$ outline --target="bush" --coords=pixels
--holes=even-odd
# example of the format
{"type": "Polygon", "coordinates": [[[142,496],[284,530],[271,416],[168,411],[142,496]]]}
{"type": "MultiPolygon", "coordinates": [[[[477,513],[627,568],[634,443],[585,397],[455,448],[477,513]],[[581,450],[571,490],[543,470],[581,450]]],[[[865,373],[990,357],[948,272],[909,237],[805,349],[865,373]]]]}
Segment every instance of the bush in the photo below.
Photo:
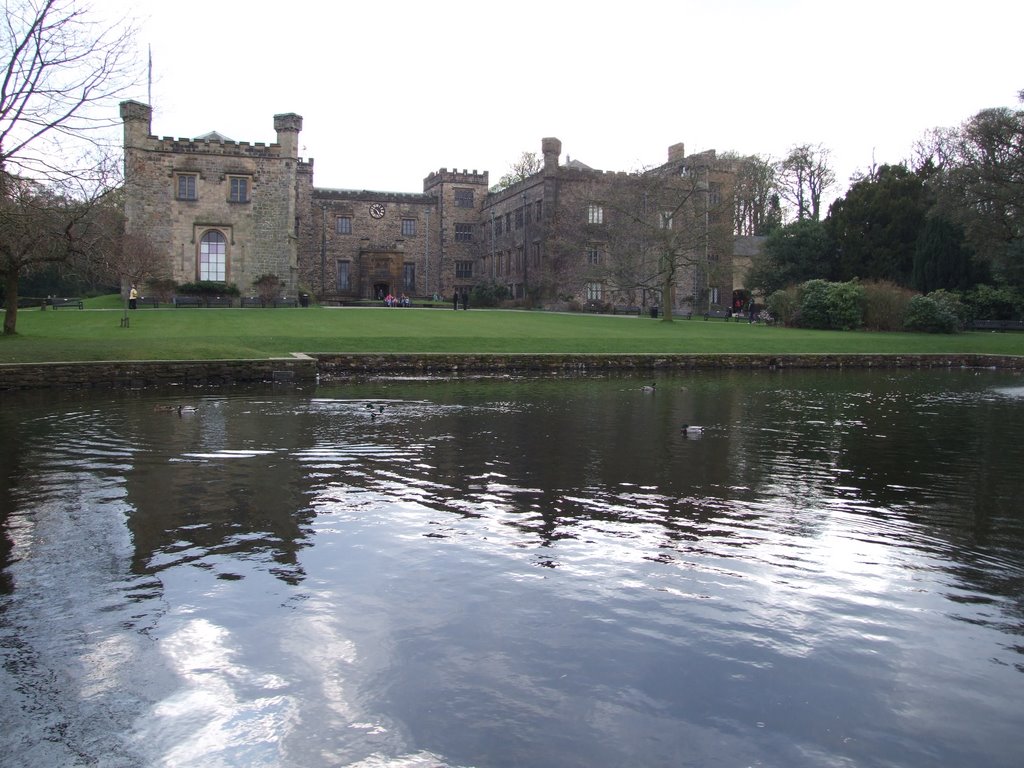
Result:
{"type": "Polygon", "coordinates": [[[253,281],[253,287],[256,291],[258,295],[264,303],[271,303],[280,295],[280,291],[284,284],[276,274],[271,273],[262,275],[253,281]]]}
{"type": "Polygon", "coordinates": [[[794,324],[798,314],[799,304],[798,289],[792,287],[785,289],[777,290],[766,298],[766,309],[778,322],[788,326],[794,324]]]}
{"type": "Polygon", "coordinates": [[[943,289],[939,289],[926,295],[938,303],[941,307],[949,312],[956,318],[957,330],[961,330],[965,325],[967,318],[967,309],[961,300],[959,294],[943,289]]]}
{"type": "Polygon", "coordinates": [[[1000,320],[1021,319],[1022,297],[1019,290],[1009,287],[995,287],[983,284],[979,284],[966,293],[963,297],[966,319],[985,319],[1000,320]]]}
{"type": "Polygon", "coordinates": [[[185,295],[208,296],[240,296],[240,291],[236,285],[222,282],[208,281],[198,281],[191,283],[185,283],[178,286],[178,293],[185,295]]]}
{"type": "Polygon", "coordinates": [[[864,290],[856,280],[844,283],[833,283],[820,279],[806,281],[800,288],[799,313],[795,320],[801,327],[822,329],[849,330],[859,327],[862,323],[864,298],[864,290]]]}
{"type": "Polygon", "coordinates": [[[473,287],[470,298],[472,306],[481,307],[496,307],[506,300],[510,298],[510,292],[507,286],[494,281],[480,283],[473,287]]]}
{"type": "Polygon", "coordinates": [[[905,323],[906,330],[933,333],[955,333],[959,324],[955,314],[947,307],[930,296],[915,296],[910,302],[905,323]]]}
{"type": "Polygon", "coordinates": [[[864,293],[864,326],[873,331],[898,331],[903,330],[909,303],[916,294],[908,289],[888,281],[873,281],[862,285],[864,293]]]}
{"type": "Polygon", "coordinates": [[[154,295],[160,302],[167,303],[171,302],[178,288],[177,284],[173,279],[167,278],[149,280],[145,286],[148,293],[154,295]]]}
{"type": "Polygon", "coordinates": [[[799,323],[802,327],[824,329],[831,328],[829,313],[829,283],[822,279],[808,280],[800,286],[799,297],[799,323]]]}

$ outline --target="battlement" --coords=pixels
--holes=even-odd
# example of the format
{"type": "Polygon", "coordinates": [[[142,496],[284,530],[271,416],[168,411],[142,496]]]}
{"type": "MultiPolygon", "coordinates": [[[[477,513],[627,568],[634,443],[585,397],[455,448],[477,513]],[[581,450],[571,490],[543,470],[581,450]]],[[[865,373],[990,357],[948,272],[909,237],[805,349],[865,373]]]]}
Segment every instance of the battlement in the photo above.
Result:
{"type": "Polygon", "coordinates": [[[424,180],[424,190],[437,185],[445,183],[475,185],[487,187],[489,184],[489,173],[486,171],[480,173],[475,169],[471,172],[464,169],[460,172],[456,170],[449,171],[447,168],[441,168],[440,170],[427,176],[424,180]]]}
{"type": "Polygon", "coordinates": [[[359,190],[324,188],[313,188],[313,200],[325,203],[336,201],[369,201],[396,204],[427,204],[432,205],[437,201],[434,196],[422,193],[409,193],[363,190],[359,190]]]}
{"type": "MultiPolygon", "coordinates": [[[[158,138],[150,135],[151,142],[149,147],[152,151],[185,154],[225,156],[268,157],[288,157],[283,153],[281,145],[276,143],[221,141],[168,137],[158,138]]],[[[301,158],[291,158],[298,160],[302,162],[301,158]]]]}

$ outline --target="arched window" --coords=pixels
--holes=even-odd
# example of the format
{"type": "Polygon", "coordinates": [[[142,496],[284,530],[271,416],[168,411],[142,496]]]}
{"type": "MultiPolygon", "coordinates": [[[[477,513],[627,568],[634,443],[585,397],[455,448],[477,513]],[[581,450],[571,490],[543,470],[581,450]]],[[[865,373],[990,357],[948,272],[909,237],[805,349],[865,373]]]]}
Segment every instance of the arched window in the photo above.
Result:
{"type": "Polygon", "coordinates": [[[226,280],[226,239],[220,231],[210,230],[203,235],[200,245],[199,266],[199,281],[217,281],[222,282],[226,280]]]}

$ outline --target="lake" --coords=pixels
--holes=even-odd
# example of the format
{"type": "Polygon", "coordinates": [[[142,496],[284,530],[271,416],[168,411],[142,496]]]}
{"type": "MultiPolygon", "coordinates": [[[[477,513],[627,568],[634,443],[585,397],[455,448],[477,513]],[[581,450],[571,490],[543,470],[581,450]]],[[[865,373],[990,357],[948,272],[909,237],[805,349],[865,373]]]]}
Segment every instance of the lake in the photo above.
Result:
{"type": "Polygon", "coordinates": [[[997,370],[698,372],[654,377],[371,379],[301,388],[144,390],[120,393],[0,394],[0,755],[11,766],[484,767],[739,766],[1020,766],[1024,751],[1024,377],[997,370]],[[704,425],[702,435],[683,434],[683,423],[704,425]]]}

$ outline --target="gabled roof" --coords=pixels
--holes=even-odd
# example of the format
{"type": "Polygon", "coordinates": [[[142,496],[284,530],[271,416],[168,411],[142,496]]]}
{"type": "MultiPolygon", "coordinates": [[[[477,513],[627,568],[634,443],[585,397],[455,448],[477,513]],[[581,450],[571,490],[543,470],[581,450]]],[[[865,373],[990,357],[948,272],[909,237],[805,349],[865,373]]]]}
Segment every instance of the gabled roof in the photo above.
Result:
{"type": "Polygon", "coordinates": [[[593,170],[591,167],[575,159],[567,158],[567,162],[565,163],[565,167],[578,170],[593,170]]]}
{"type": "Polygon", "coordinates": [[[197,141],[204,141],[226,143],[232,143],[234,141],[216,131],[212,131],[194,138],[197,141]]]}

